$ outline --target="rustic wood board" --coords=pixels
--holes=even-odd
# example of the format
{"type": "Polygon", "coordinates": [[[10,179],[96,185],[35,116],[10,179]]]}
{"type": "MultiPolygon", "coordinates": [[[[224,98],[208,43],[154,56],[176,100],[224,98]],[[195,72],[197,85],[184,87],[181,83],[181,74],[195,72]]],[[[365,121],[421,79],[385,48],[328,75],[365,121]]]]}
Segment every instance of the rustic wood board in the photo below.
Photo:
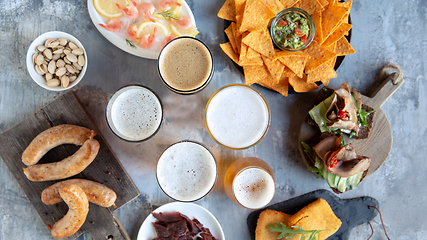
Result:
{"type": "MultiPolygon", "coordinates": [[[[41,192],[47,187],[59,181],[35,182],[29,181],[23,173],[22,167],[26,167],[21,160],[22,153],[31,141],[41,132],[53,126],[61,124],[73,124],[93,129],[96,133],[95,139],[100,142],[100,150],[94,161],[81,173],[71,178],[83,178],[95,181],[103,184],[115,191],[117,195],[116,207],[104,208],[90,202],[89,213],[85,223],[77,233],[64,239],[75,239],[85,231],[90,233],[94,239],[104,240],[111,236],[116,240],[121,239],[131,239],[113,212],[132,200],[139,195],[139,191],[93,122],[90,118],[73,91],[69,91],[64,94],[26,119],[0,135],[0,156],[16,179],[28,198],[34,206],[45,224],[51,226],[65,215],[68,210],[66,203],[60,203],[48,206],[41,201],[41,192]]],[[[80,147],[69,144],[56,147],[48,152],[38,163],[45,163],[59,161],[75,152],[80,147]]]]}
{"type": "MultiPolygon", "coordinates": [[[[370,133],[369,138],[360,140],[352,139],[345,137],[345,142],[352,145],[355,149],[358,155],[367,156],[371,158],[371,164],[367,173],[366,177],[371,175],[382,166],[388,157],[392,146],[392,132],[391,127],[386,115],[381,108],[381,107],[387,100],[404,82],[403,77],[398,83],[393,83],[393,77],[390,75],[375,92],[372,97],[367,97],[362,95],[362,102],[367,105],[375,109],[373,125],[370,133]]],[[[304,122],[301,127],[299,138],[299,148],[302,158],[308,166],[308,162],[305,156],[304,149],[300,143],[308,141],[320,132],[317,126],[312,126],[305,122],[304,122]]]]}

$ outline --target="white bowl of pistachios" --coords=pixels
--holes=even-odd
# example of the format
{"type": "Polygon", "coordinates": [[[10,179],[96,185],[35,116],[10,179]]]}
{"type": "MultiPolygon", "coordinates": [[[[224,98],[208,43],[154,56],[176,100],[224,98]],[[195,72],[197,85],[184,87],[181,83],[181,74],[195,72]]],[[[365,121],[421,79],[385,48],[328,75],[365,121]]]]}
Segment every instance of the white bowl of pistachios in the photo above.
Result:
{"type": "Polygon", "coordinates": [[[53,31],[40,34],[31,44],[28,49],[26,60],[27,68],[31,77],[37,84],[46,89],[54,91],[61,91],[69,89],[73,87],[79,83],[85,74],[87,67],[87,55],[83,46],[79,40],[73,36],[67,33],[58,31],[53,31]]]}

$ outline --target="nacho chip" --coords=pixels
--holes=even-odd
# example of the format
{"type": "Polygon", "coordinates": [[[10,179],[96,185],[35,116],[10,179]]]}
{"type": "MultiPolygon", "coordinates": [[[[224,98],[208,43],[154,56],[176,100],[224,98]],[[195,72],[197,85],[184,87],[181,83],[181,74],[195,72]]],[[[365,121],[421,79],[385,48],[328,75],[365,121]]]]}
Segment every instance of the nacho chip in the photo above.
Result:
{"type": "Polygon", "coordinates": [[[335,48],[335,52],[337,55],[338,56],[342,56],[346,55],[353,54],[356,52],[345,37],[343,37],[338,40],[335,48]]]}
{"type": "Polygon", "coordinates": [[[270,59],[264,56],[262,58],[265,65],[270,74],[271,74],[276,81],[274,82],[278,82],[280,79],[285,68],[285,65],[283,64],[278,60],[277,59],[275,60],[270,59]]]}
{"type": "Polygon", "coordinates": [[[226,0],[225,2],[219,11],[217,15],[220,18],[231,21],[236,21],[235,1],[236,0],[226,0]]]}
{"type": "Polygon", "coordinates": [[[223,31],[226,33],[227,37],[228,38],[231,45],[232,45],[233,49],[237,54],[238,52],[238,50],[235,35],[235,26],[236,26],[235,22],[231,22],[231,24],[223,31]]]}
{"type": "Polygon", "coordinates": [[[288,8],[291,7],[296,4],[296,3],[300,1],[301,0],[280,0],[284,7],[284,8],[288,8]]]}
{"type": "Polygon", "coordinates": [[[329,6],[329,1],[327,0],[319,0],[319,2],[322,6],[323,7],[327,6],[328,4],[329,6]]]}
{"type": "Polygon", "coordinates": [[[319,199],[306,206],[289,218],[289,226],[298,226],[306,230],[329,230],[327,231],[320,231],[320,239],[325,239],[332,235],[339,229],[342,224],[341,220],[337,217],[327,202],[323,199],[319,199]]]}
{"type": "Polygon", "coordinates": [[[239,63],[243,66],[244,65],[263,65],[263,61],[261,55],[261,54],[249,47],[247,49],[246,57],[244,61],[239,63]]]}
{"type": "Polygon", "coordinates": [[[239,64],[239,55],[234,51],[230,42],[228,42],[226,43],[220,44],[221,49],[223,50],[225,54],[229,57],[237,64],[239,64]]]}
{"type": "Polygon", "coordinates": [[[341,2],[337,2],[337,5],[341,7],[345,7],[349,9],[351,8],[353,1],[351,0],[347,0],[349,1],[341,2]]]}
{"type": "Polygon", "coordinates": [[[255,233],[255,239],[265,240],[270,239],[275,239],[279,236],[279,232],[273,232],[266,227],[269,225],[274,225],[274,223],[282,223],[286,225],[288,224],[288,221],[291,215],[278,211],[267,209],[260,213],[259,217],[257,221],[255,233]]]}
{"type": "Polygon", "coordinates": [[[248,50],[248,46],[242,42],[241,44],[241,48],[239,56],[239,65],[242,66],[243,66],[246,60],[247,50],[248,50]]]}
{"type": "Polygon", "coordinates": [[[293,6],[293,7],[300,8],[304,10],[309,14],[312,15],[314,12],[319,11],[323,11],[324,8],[323,7],[317,0],[300,0],[300,1],[293,6]]]}
{"type": "Polygon", "coordinates": [[[299,77],[295,75],[288,78],[289,82],[289,83],[293,88],[295,92],[307,92],[318,89],[318,88],[317,84],[313,83],[309,83],[306,81],[307,77],[307,75],[304,75],[303,78],[299,78],[299,77]]]}
{"type": "Polygon", "coordinates": [[[275,14],[276,14],[282,10],[284,9],[284,7],[282,3],[281,4],[280,0],[262,0],[271,10],[275,14]]]}
{"type": "Polygon", "coordinates": [[[243,16],[243,14],[245,6],[246,0],[234,0],[235,4],[235,10],[236,20],[237,22],[237,17],[238,15],[243,16]]]}
{"type": "Polygon", "coordinates": [[[352,27],[352,25],[347,23],[341,23],[339,27],[326,39],[325,38],[324,42],[320,45],[329,46],[337,41],[347,33],[352,27]]]}
{"type": "Polygon", "coordinates": [[[266,67],[263,65],[247,65],[243,67],[245,78],[245,84],[247,85],[251,85],[257,83],[262,79],[268,78],[272,79],[272,78],[266,67]]]}
{"type": "Polygon", "coordinates": [[[324,47],[320,45],[315,41],[313,41],[307,48],[302,51],[310,55],[310,59],[308,59],[305,69],[305,73],[309,73],[313,71],[322,64],[330,60],[335,57],[337,55],[333,52],[328,50],[324,47]]]}
{"type": "Polygon", "coordinates": [[[344,7],[334,6],[328,5],[322,13],[322,31],[324,39],[328,38],[335,30],[341,23],[342,20],[346,14],[348,10],[348,9],[344,7]]]}
{"type": "Polygon", "coordinates": [[[266,27],[264,28],[249,32],[250,33],[246,36],[242,38],[242,42],[256,51],[265,56],[271,58],[273,57],[275,52],[271,37],[269,33],[267,28],[266,27]]]}
{"type": "Polygon", "coordinates": [[[280,51],[274,55],[273,60],[277,59],[291,70],[299,77],[303,77],[303,75],[304,69],[310,57],[308,54],[302,51],[294,52],[284,51],[280,51]]]}
{"type": "Polygon", "coordinates": [[[307,82],[310,83],[314,83],[320,81],[325,81],[329,82],[329,79],[337,77],[337,75],[333,67],[331,67],[329,62],[325,62],[314,71],[308,74],[307,75],[307,82]]]}
{"type": "Polygon", "coordinates": [[[274,76],[262,78],[256,83],[264,87],[272,90],[278,92],[284,96],[287,97],[288,95],[289,86],[288,77],[284,75],[282,75],[279,80],[280,81],[275,81],[274,76]]]}
{"type": "Polygon", "coordinates": [[[268,24],[270,19],[275,17],[275,13],[263,2],[259,0],[246,0],[246,2],[243,14],[242,22],[239,30],[242,32],[249,30],[254,30],[262,28],[266,28],[268,24]]]}
{"type": "Polygon", "coordinates": [[[315,33],[314,40],[320,43],[321,42],[323,42],[323,38],[322,27],[322,12],[320,11],[313,13],[311,16],[313,20],[315,27],[315,33]]]}

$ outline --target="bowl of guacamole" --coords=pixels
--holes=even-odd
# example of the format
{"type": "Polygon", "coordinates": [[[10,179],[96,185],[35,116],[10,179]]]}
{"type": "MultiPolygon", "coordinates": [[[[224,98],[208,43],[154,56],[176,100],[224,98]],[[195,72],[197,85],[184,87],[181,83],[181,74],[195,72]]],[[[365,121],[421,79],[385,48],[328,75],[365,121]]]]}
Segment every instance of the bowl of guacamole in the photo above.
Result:
{"type": "Polygon", "coordinates": [[[277,14],[275,18],[274,18],[270,27],[270,34],[273,41],[276,46],[282,50],[291,51],[299,51],[305,49],[312,41],[314,37],[315,33],[315,25],[312,18],[307,12],[302,9],[298,8],[289,8],[284,10],[277,14]]]}

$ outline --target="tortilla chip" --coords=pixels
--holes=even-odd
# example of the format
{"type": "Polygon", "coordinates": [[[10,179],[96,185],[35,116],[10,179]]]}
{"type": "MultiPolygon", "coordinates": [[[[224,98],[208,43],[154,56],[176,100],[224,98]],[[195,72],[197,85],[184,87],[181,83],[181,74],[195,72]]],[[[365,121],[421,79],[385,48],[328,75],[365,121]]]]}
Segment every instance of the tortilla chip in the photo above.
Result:
{"type": "Polygon", "coordinates": [[[246,60],[246,56],[248,48],[248,46],[242,42],[241,44],[241,48],[239,56],[239,65],[242,66],[243,66],[246,60]]]}
{"type": "Polygon", "coordinates": [[[339,27],[326,39],[325,38],[324,42],[320,45],[329,46],[337,41],[347,33],[352,27],[352,25],[347,23],[341,23],[339,27]]]}
{"type": "Polygon", "coordinates": [[[336,6],[338,1],[339,0],[327,0],[329,1],[329,5],[334,6],[336,6]]]}
{"type": "Polygon", "coordinates": [[[309,55],[302,51],[294,52],[284,51],[280,51],[274,55],[273,60],[277,59],[291,70],[299,77],[303,77],[303,75],[304,69],[310,57],[309,55]]]}
{"type": "Polygon", "coordinates": [[[273,57],[275,52],[271,37],[269,33],[267,28],[266,27],[264,28],[249,32],[250,33],[246,36],[242,38],[242,42],[256,51],[265,56],[271,58],[273,57]]]}
{"type": "Polygon", "coordinates": [[[235,63],[239,64],[239,55],[234,51],[230,42],[228,42],[226,43],[220,44],[221,49],[223,50],[225,54],[231,58],[235,63]]]}
{"type": "Polygon", "coordinates": [[[346,55],[353,54],[356,52],[345,37],[343,37],[338,40],[335,48],[335,52],[337,55],[338,56],[342,56],[346,55]]]}
{"type": "Polygon", "coordinates": [[[244,59],[243,64],[241,61],[240,64],[243,65],[263,65],[263,61],[261,55],[256,51],[249,47],[248,47],[245,60],[244,59]]]}
{"type": "Polygon", "coordinates": [[[310,55],[310,59],[308,59],[305,69],[305,73],[309,73],[313,71],[322,64],[330,60],[335,57],[336,57],[336,54],[332,51],[327,50],[326,48],[320,45],[315,41],[313,41],[307,48],[302,51],[310,55]]]}
{"type": "Polygon", "coordinates": [[[342,20],[348,9],[344,7],[334,6],[328,5],[322,13],[322,31],[324,39],[328,38],[335,30],[341,23],[342,20]]]}
{"type": "Polygon", "coordinates": [[[243,14],[245,6],[246,0],[234,0],[235,4],[235,10],[236,20],[237,22],[237,17],[238,15],[243,16],[243,14]]]}
{"type": "Polygon", "coordinates": [[[307,92],[318,89],[318,88],[317,84],[313,83],[309,83],[306,81],[307,77],[307,75],[304,75],[303,78],[299,78],[299,77],[295,75],[288,78],[289,82],[289,83],[293,88],[295,92],[307,92]]]}
{"type": "Polygon", "coordinates": [[[345,7],[349,9],[351,8],[353,1],[351,0],[350,0],[343,2],[339,2],[338,0],[337,5],[341,7],[345,7]]]}
{"type": "Polygon", "coordinates": [[[273,12],[276,14],[282,10],[284,9],[284,7],[282,3],[281,4],[280,0],[262,0],[271,10],[273,12]]]}
{"type": "Polygon", "coordinates": [[[275,13],[263,2],[259,0],[247,0],[245,6],[243,14],[242,22],[239,30],[242,32],[249,30],[254,30],[262,28],[266,28],[268,24],[270,19],[275,17],[275,13]]]}
{"type": "Polygon", "coordinates": [[[320,11],[313,13],[311,16],[313,20],[315,27],[315,33],[314,40],[320,43],[321,42],[323,42],[323,38],[322,27],[322,12],[320,11]]]}
{"type": "Polygon", "coordinates": [[[325,62],[314,71],[308,74],[307,75],[307,82],[310,83],[314,83],[319,81],[326,80],[327,79],[329,83],[329,79],[337,77],[337,75],[333,67],[331,67],[329,62],[325,62]]]}
{"type": "Polygon", "coordinates": [[[324,8],[323,7],[317,0],[300,0],[300,1],[293,6],[293,7],[300,8],[304,10],[309,14],[312,15],[314,12],[319,11],[323,11],[324,8]]]}
{"type": "Polygon", "coordinates": [[[276,81],[277,82],[279,81],[285,68],[285,65],[283,64],[278,60],[277,59],[275,60],[270,59],[264,56],[262,58],[267,69],[276,81]]]}
{"type": "Polygon", "coordinates": [[[235,35],[235,26],[236,26],[235,22],[231,22],[231,23],[224,31],[226,34],[228,39],[232,46],[234,51],[237,53],[238,53],[238,50],[235,35]]]}
{"type": "Polygon", "coordinates": [[[320,231],[320,239],[325,239],[332,235],[339,229],[342,224],[341,220],[336,216],[331,208],[327,202],[323,199],[318,199],[303,208],[295,214],[289,218],[289,226],[298,226],[306,230],[323,230],[327,229],[329,231],[320,231]]]}
{"type": "Polygon", "coordinates": [[[327,6],[328,4],[329,6],[329,1],[327,0],[319,0],[319,2],[322,6],[323,7],[327,6]]]}
{"type": "Polygon", "coordinates": [[[225,2],[219,11],[217,15],[220,18],[231,21],[236,21],[235,1],[236,0],[226,0],[225,2]]]}
{"type": "Polygon", "coordinates": [[[260,81],[260,79],[268,78],[272,79],[272,78],[266,67],[263,65],[247,65],[243,67],[245,78],[245,84],[247,85],[251,85],[260,81]]]}
{"type": "Polygon", "coordinates": [[[301,0],[281,0],[282,5],[283,3],[284,8],[288,8],[294,5],[300,1],[301,0]]]}
{"type": "Polygon", "coordinates": [[[270,239],[277,239],[277,238],[280,233],[278,232],[273,232],[266,227],[269,225],[274,225],[274,223],[278,223],[278,224],[282,223],[286,225],[288,224],[288,220],[292,216],[285,213],[268,209],[266,209],[260,213],[259,217],[257,221],[255,233],[255,239],[265,240],[270,239]]]}
{"type": "Polygon", "coordinates": [[[272,75],[269,76],[271,77],[268,77],[260,78],[258,82],[256,83],[264,87],[272,90],[278,92],[284,96],[287,97],[288,95],[289,86],[288,77],[284,75],[280,76],[279,81],[276,81],[272,75]]]}

